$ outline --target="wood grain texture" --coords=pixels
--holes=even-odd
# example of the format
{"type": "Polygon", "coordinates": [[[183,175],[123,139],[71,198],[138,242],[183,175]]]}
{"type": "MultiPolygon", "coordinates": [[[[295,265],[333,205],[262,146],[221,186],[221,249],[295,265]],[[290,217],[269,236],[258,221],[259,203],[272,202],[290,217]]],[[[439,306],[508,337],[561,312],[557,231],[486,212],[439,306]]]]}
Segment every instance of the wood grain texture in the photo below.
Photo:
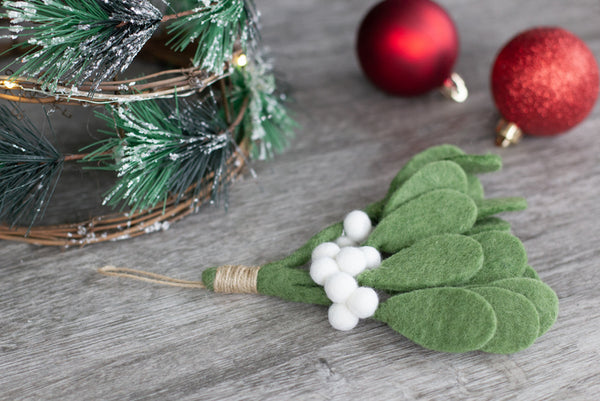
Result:
{"type": "MultiPolygon", "coordinates": [[[[600,58],[600,3],[596,0],[547,0],[517,1],[439,0],[455,18],[461,37],[461,54],[456,69],[467,81],[472,95],[465,105],[453,104],[436,93],[412,99],[391,98],[374,89],[361,77],[353,51],[354,35],[361,17],[375,1],[349,0],[261,0],[264,43],[269,46],[295,101],[293,108],[302,127],[289,152],[270,163],[254,163],[259,180],[243,179],[231,189],[229,212],[209,207],[164,232],[132,240],[63,251],[5,242],[0,245],[0,399],[93,400],[301,399],[312,400],[384,399],[403,400],[593,400],[600,394],[600,201],[600,108],[598,104],[589,118],[566,136],[542,139],[529,138],[517,147],[501,151],[492,146],[492,133],[497,117],[487,83],[492,62],[499,47],[517,32],[536,25],[558,25],[577,33],[600,58]],[[432,352],[418,347],[377,322],[365,321],[348,334],[330,329],[325,308],[289,303],[265,296],[219,295],[199,290],[176,289],[98,275],[95,269],[107,263],[152,271],[185,279],[198,279],[203,268],[228,263],[263,263],[286,255],[321,228],[383,195],[396,170],[415,152],[440,143],[456,144],[469,152],[496,152],[504,157],[504,171],[483,178],[489,196],[525,196],[530,209],[506,216],[529,252],[530,262],[561,298],[558,323],[528,350],[507,357],[473,352],[459,355],[432,352]]],[[[88,193],[81,200],[74,175],[73,184],[59,200],[57,211],[69,211],[88,201],[88,193]]],[[[101,189],[107,177],[88,179],[85,173],[80,177],[101,189]]],[[[85,117],[74,115],[91,132],[85,117]]],[[[76,140],[59,138],[67,147],[76,140]]]]}

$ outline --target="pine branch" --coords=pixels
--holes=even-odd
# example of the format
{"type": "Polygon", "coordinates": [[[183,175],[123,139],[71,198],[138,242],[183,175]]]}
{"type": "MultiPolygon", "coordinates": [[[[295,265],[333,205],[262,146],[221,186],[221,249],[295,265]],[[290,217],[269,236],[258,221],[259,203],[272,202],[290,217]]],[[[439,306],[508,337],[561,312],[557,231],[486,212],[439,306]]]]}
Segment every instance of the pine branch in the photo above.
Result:
{"type": "Polygon", "coordinates": [[[212,1],[206,1],[204,2],[200,0],[170,0],[169,3],[169,8],[173,10],[177,13],[184,12],[199,7],[199,3],[207,3],[209,6],[212,1]]]}
{"type": "Polygon", "coordinates": [[[11,19],[11,25],[7,28],[10,32],[8,36],[14,38],[22,36],[27,37],[28,41],[15,46],[34,45],[22,58],[23,65],[16,71],[15,75],[37,77],[46,82],[44,89],[55,90],[58,83],[79,85],[86,80],[91,80],[93,84],[91,92],[102,82],[112,78],[118,73],[124,71],[157,28],[162,17],[161,12],[146,0],[49,0],[9,1],[4,0],[2,4],[6,11],[2,17],[11,19]]]}
{"type": "MultiPolygon", "coordinates": [[[[169,34],[173,35],[167,44],[177,51],[183,51],[193,43],[197,42],[198,44],[193,60],[193,64],[214,73],[222,73],[225,66],[233,56],[234,46],[239,39],[241,48],[246,49],[247,45],[258,38],[256,23],[256,13],[252,2],[248,0],[192,0],[196,5],[196,13],[174,20],[167,28],[169,34]]],[[[183,3],[191,3],[188,0],[183,3]]]]}
{"type": "MultiPolygon", "coordinates": [[[[251,157],[262,160],[273,158],[275,154],[283,152],[287,147],[297,125],[295,121],[290,117],[282,101],[282,97],[277,93],[275,78],[266,64],[259,59],[243,68],[236,67],[231,77],[233,86],[232,97],[233,103],[236,108],[248,96],[251,100],[243,122],[242,131],[245,139],[251,141],[251,157]]],[[[243,140],[238,137],[238,141],[243,140]]]]}
{"type": "Polygon", "coordinates": [[[113,116],[100,115],[107,121],[125,132],[123,140],[116,133],[110,133],[111,137],[94,145],[96,149],[85,161],[105,163],[104,169],[117,171],[120,179],[110,192],[106,194],[104,203],[112,206],[127,205],[134,211],[145,210],[166,201],[168,197],[175,195],[179,199],[193,186],[193,196],[197,197],[204,188],[200,183],[210,173],[214,174],[211,190],[212,201],[217,201],[228,172],[227,162],[235,148],[231,134],[227,132],[227,125],[217,107],[215,99],[211,96],[202,103],[180,102],[174,106],[166,101],[146,101],[138,102],[113,110],[113,116]],[[111,159],[116,159],[116,163],[110,164],[111,159]]]}
{"type": "Polygon", "coordinates": [[[17,225],[33,225],[36,220],[42,217],[55,188],[58,179],[63,169],[63,159],[61,155],[44,136],[39,133],[29,120],[25,119],[20,120],[6,107],[0,104],[0,220],[12,226],[17,225]]]}

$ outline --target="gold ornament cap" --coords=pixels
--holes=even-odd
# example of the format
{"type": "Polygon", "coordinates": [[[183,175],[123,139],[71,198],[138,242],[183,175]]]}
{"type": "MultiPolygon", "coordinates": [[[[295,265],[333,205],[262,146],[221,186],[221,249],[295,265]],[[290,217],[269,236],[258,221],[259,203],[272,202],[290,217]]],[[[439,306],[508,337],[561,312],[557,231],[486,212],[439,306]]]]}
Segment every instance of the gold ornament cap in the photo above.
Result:
{"type": "Polygon", "coordinates": [[[523,131],[514,123],[501,119],[498,123],[496,127],[496,132],[497,134],[495,142],[497,146],[505,148],[515,144],[519,143],[523,136],[523,131]]]}

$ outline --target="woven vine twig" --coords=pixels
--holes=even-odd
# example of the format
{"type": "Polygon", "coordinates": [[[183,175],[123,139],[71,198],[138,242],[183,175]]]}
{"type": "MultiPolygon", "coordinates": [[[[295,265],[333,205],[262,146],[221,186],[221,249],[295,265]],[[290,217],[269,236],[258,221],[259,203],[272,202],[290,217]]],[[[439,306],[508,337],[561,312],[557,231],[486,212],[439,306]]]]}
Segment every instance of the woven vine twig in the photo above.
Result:
{"type": "MultiPolygon", "coordinates": [[[[188,67],[190,68],[171,69],[127,80],[105,82],[100,84],[97,92],[91,96],[87,93],[92,87],[91,83],[85,83],[77,88],[58,85],[56,91],[51,93],[42,89],[43,81],[34,78],[0,75],[0,87],[5,93],[0,92],[0,98],[21,103],[52,104],[89,104],[126,103],[134,101],[168,98],[189,96],[199,92],[216,82],[228,76],[228,74],[208,74],[199,67],[188,67]]],[[[240,56],[242,51],[237,51],[234,59],[240,56]]]]}

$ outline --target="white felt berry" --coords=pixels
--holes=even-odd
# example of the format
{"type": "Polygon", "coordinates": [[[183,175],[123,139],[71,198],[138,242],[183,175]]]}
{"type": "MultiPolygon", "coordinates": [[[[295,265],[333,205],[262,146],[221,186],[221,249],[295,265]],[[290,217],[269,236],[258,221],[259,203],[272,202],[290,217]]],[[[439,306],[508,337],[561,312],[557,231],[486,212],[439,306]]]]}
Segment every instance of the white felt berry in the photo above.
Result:
{"type": "Polygon", "coordinates": [[[313,261],[323,257],[335,258],[335,256],[340,252],[340,247],[336,244],[332,242],[326,242],[317,246],[313,251],[311,256],[313,261]]]}
{"type": "Polygon", "coordinates": [[[347,247],[351,247],[356,246],[356,244],[353,240],[346,236],[341,236],[336,240],[336,244],[341,248],[347,247]]]}
{"type": "Polygon", "coordinates": [[[338,330],[345,331],[353,329],[358,323],[359,318],[350,311],[344,304],[339,303],[335,303],[329,307],[328,314],[328,318],[330,323],[332,327],[338,330]]]}
{"type": "Polygon", "coordinates": [[[360,318],[366,318],[372,316],[376,311],[379,302],[377,293],[372,288],[366,287],[359,287],[352,293],[346,302],[346,305],[353,314],[360,318]]]}
{"type": "Polygon", "coordinates": [[[338,272],[329,277],[326,281],[324,287],[327,296],[333,303],[344,303],[358,287],[356,280],[352,276],[347,273],[342,272],[338,272]]]}
{"type": "Polygon", "coordinates": [[[371,231],[372,225],[371,220],[365,212],[358,210],[356,210],[349,213],[344,220],[343,224],[345,235],[352,240],[357,243],[361,243],[365,241],[369,235],[371,231]]]}
{"type": "Polygon", "coordinates": [[[377,249],[373,247],[369,246],[364,246],[359,249],[363,252],[363,254],[366,260],[367,269],[373,269],[379,267],[381,263],[381,255],[377,249]]]}
{"type": "Polygon", "coordinates": [[[323,257],[312,261],[310,268],[310,275],[314,282],[320,285],[324,285],[329,277],[330,277],[334,274],[339,272],[338,264],[334,259],[327,257],[323,257]]]}
{"type": "Polygon", "coordinates": [[[340,271],[345,272],[353,276],[357,275],[366,269],[367,265],[367,261],[363,252],[360,248],[352,247],[347,247],[341,249],[339,253],[336,255],[335,259],[339,267],[340,271]]]}

